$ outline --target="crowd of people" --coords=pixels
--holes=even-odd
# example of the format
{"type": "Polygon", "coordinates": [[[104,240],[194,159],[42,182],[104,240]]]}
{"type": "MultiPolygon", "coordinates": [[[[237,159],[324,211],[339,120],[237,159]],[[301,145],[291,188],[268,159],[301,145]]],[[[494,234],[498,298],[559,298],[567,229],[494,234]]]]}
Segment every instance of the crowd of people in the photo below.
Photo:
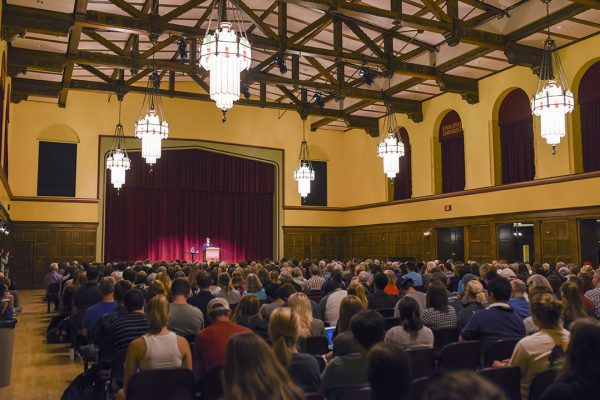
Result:
{"type": "MultiPolygon", "coordinates": [[[[546,389],[542,400],[570,398],[592,399],[600,388],[600,366],[596,361],[600,356],[600,271],[589,265],[507,263],[500,260],[485,264],[454,262],[388,262],[379,260],[345,261],[306,260],[301,262],[283,259],[277,262],[204,263],[156,262],[52,265],[44,281],[47,286],[58,285],[58,313],[66,319],[74,356],[91,351],[98,363],[123,368],[122,376],[111,383],[119,398],[125,398],[128,382],[138,371],[173,368],[190,369],[200,388],[215,368],[221,368],[224,399],[303,399],[306,393],[319,392],[331,399],[343,390],[366,389],[373,399],[408,399],[412,383],[411,364],[406,350],[433,347],[436,330],[456,327],[460,341],[479,340],[484,348],[499,340],[517,340],[512,357],[494,362],[494,367],[519,366],[521,373],[521,396],[527,400],[530,386],[536,375],[549,369],[559,369],[557,381],[546,389]],[[329,352],[318,358],[303,351],[308,338],[325,335],[325,330],[335,329],[329,352]],[[390,312],[399,320],[393,327],[387,329],[385,315],[390,312]]],[[[505,399],[503,391],[473,372],[441,374],[423,393],[424,399],[441,399],[456,391],[455,399],[505,399]]]]}

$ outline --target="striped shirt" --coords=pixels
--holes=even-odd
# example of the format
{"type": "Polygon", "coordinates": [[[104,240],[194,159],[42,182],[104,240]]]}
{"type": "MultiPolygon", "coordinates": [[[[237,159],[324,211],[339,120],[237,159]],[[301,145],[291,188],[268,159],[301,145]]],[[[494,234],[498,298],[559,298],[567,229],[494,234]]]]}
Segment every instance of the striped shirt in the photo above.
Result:
{"type": "Polygon", "coordinates": [[[323,277],[316,275],[307,280],[306,285],[306,290],[320,290],[325,280],[323,277]]]}
{"type": "Polygon", "coordinates": [[[146,317],[144,314],[134,313],[127,313],[116,320],[111,324],[112,340],[112,345],[115,354],[126,351],[129,345],[133,340],[142,336],[147,333],[148,326],[146,317]]]}
{"type": "Polygon", "coordinates": [[[448,311],[444,312],[437,310],[433,308],[428,308],[424,310],[421,314],[421,319],[424,325],[428,327],[433,330],[445,328],[453,328],[457,327],[457,315],[456,311],[452,306],[448,306],[448,311]]]}

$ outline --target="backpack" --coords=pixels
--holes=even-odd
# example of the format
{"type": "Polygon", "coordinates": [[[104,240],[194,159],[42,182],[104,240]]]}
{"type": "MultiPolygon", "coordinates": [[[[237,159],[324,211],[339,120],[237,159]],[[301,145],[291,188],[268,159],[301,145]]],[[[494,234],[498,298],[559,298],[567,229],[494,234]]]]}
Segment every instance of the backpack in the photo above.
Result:
{"type": "Polygon", "coordinates": [[[46,338],[48,344],[69,343],[69,325],[70,317],[66,317],[58,315],[58,316],[53,317],[47,329],[46,338]]]}
{"type": "Polygon", "coordinates": [[[103,382],[99,378],[99,367],[95,365],[82,373],[74,379],[64,392],[60,400],[101,400],[105,399],[105,395],[103,382]]]}

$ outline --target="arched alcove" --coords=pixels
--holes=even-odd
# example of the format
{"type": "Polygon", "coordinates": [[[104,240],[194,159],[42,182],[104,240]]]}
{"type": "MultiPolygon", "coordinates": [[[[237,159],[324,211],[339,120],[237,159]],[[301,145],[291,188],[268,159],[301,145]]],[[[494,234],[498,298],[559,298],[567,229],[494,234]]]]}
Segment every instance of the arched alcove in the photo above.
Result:
{"type": "Polygon", "coordinates": [[[397,200],[408,199],[412,197],[412,184],[411,149],[410,141],[408,133],[405,128],[400,128],[397,135],[404,145],[404,156],[399,159],[399,172],[394,179],[394,183],[393,187],[394,193],[393,200],[397,200]]]}
{"type": "Polygon", "coordinates": [[[501,184],[508,184],[533,180],[535,176],[535,158],[533,128],[533,120],[528,95],[521,89],[513,89],[503,99],[498,112],[498,123],[499,145],[494,151],[500,151],[501,157],[501,184]]]}
{"type": "Polygon", "coordinates": [[[80,141],[79,136],[74,129],[69,126],[65,124],[53,124],[43,129],[38,136],[38,141],[58,142],[65,143],[79,143],[80,141]]]}
{"type": "Polygon", "coordinates": [[[464,135],[461,118],[456,111],[450,110],[444,115],[439,124],[438,133],[438,140],[440,144],[440,149],[439,153],[441,170],[441,193],[447,193],[462,191],[465,187],[465,165],[464,142],[464,135]]]}
{"type": "Polygon", "coordinates": [[[580,125],[583,172],[597,171],[600,170],[600,131],[600,61],[597,61],[586,70],[582,77],[578,87],[577,99],[579,104],[579,115],[580,125]]]}

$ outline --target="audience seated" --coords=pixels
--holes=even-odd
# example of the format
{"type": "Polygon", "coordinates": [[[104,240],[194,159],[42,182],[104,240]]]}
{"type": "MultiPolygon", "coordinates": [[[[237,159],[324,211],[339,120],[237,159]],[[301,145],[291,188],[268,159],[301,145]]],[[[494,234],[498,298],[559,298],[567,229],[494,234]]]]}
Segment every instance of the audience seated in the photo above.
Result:
{"type": "Polygon", "coordinates": [[[367,374],[369,383],[371,387],[371,400],[405,400],[409,399],[411,380],[411,365],[410,360],[403,348],[403,347],[393,342],[389,342],[386,337],[386,341],[374,345],[368,354],[367,374]]]}
{"type": "Polygon", "coordinates": [[[310,277],[307,281],[306,286],[307,290],[314,290],[312,291],[320,290],[325,280],[321,275],[320,277],[321,271],[318,266],[315,265],[311,265],[310,270],[310,277]]]}
{"type": "Polygon", "coordinates": [[[199,308],[195,307],[187,302],[191,289],[189,282],[184,278],[177,278],[172,282],[171,289],[172,302],[169,305],[168,328],[172,331],[179,335],[186,337],[197,334],[204,326],[204,317],[199,308]]]}
{"type": "Polygon", "coordinates": [[[348,295],[342,300],[338,319],[334,335],[333,346],[333,356],[341,356],[351,354],[359,353],[359,348],[352,334],[350,327],[352,317],[364,309],[364,305],[359,298],[353,295],[348,295]]]}
{"type": "Polygon", "coordinates": [[[268,303],[264,304],[261,308],[259,314],[263,320],[268,321],[271,314],[274,310],[285,305],[286,302],[281,298],[280,294],[280,290],[281,286],[277,282],[269,285],[265,288],[265,292],[267,296],[268,303]]]}
{"type": "Polygon", "coordinates": [[[223,272],[218,275],[218,285],[221,290],[218,292],[217,297],[221,297],[228,301],[231,306],[236,306],[241,300],[241,295],[239,291],[233,288],[229,274],[227,272],[223,272]]]}
{"type": "Polygon", "coordinates": [[[479,280],[475,279],[470,279],[466,285],[462,299],[463,309],[458,313],[457,327],[461,332],[475,313],[485,309],[484,303],[487,301],[483,286],[479,280]]]}
{"type": "Polygon", "coordinates": [[[251,273],[247,276],[246,280],[244,296],[252,294],[258,297],[259,301],[267,301],[267,296],[265,290],[262,283],[256,274],[251,273]]]}
{"type": "Polygon", "coordinates": [[[127,309],[124,303],[125,295],[127,291],[133,288],[133,285],[128,280],[120,280],[114,284],[114,298],[117,305],[113,311],[101,317],[96,324],[92,335],[88,333],[88,337],[92,338],[94,343],[100,350],[101,361],[104,358],[111,362],[113,353],[112,344],[112,333],[111,329],[112,323],[127,313],[127,309]]]}
{"type": "Polygon", "coordinates": [[[384,290],[387,294],[394,296],[397,301],[397,296],[399,295],[399,291],[397,285],[398,278],[397,277],[393,270],[385,270],[384,273],[388,280],[387,284],[384,290]]]}
{"type": "Polygon", "coordinates": [[[336,326],[340,311],[340,306],[343,298],[347,296],[347,291],[342,289],[341,285],[335,279],[329,279],[323,286],[325,289],[327,294],[322,298],[319,304],[319,313],[320,319],[330,326],[336,326]]]}
{"type": "Polygon", "coordinates": [[[313,317],[313,309],[309,299],[302,291],[291,295],[288,300],[288,306],[298,315],[299,321],[299,337],[318,336],[325,336],[324,324],[321,320],[313,317]]]}
{"type": "Polygon", "coordinates": [[[14,316],[13,312],[14,308],[14,298],[10,293],[7,286],[3,283],[0,282],[0,321],[12,320],[14,316]]]}
{"type": "Polygon", "coordinates": [[[232,318],[233,322],[250,329],[258,335],[266,339],[269,339],[268,328],[268,323],[259,316],[260,306],[260,302],[257,296],[253,294],[249,294],[244,296],[237,307],[232,318]]]}
{"type": "Polygon", "coordinates": [[[405,349],[424,347],[433,347],[434,341],[434,336],[431,329],[423,325],[420,315],[418,303],[413,298],[405,296],[398,304],[398,308],[401,322],[400,325],[392,328],[386,333],[385,342],[392,342],[400,346],[405,349]]]}
{"type": "MultiPolygon", "coordinates": [[[[427,307],[426,298],[426,294],[422,292],[415,290],[413,286],[414,282],[408,275],[397,281],[398,288],[400,297],[410,297],[414,299],[417,303],[419,307],[419,312],[422,313],[427,307]]],[[[399,318],[398,302],[395,307],[396,308],[394,316],[399,318]]]]}
{"type": "Polygon", "coordinates": [[[590,300],[594,307],[594,313],[596,318],[600,318],[600,268],[594,272],[592,282],[594,289],[590,290],[585,293],[585,297],[590,300]]]}
{"type": "Polygon", "coordinates": [[[197,308],[201,310],[205,319],[206,319],[207,315],[207,306],[210,301],[216,297],[210,292],[210,288],[212,281],[212,277],[208,272],[204,271],[199,271],[196,277],[196,281],[199,289],[199,292],[195,295],[188,298],[187,302],[197,308]]]}
{"type": "Polygon", "coordinates": [[[145,300],[143,292],[141,290],[133,288],[128,290],[124,296],[124,302],[127,312],[113,321],[110,327],[110,334],[112,341],[111,346],[115,354],[125,352],[132,341],[138,338],[146,333],[148,329],[148,323],[144,311],[145,300]]]}
{"type": "Polygon", "coordinates": [[[314,392],[318,390],[320,385],[320,368],[314,356],[298,352],[298,343],[300,323],[298,316],[292,309],[285,307],[274,310],[269,321],[269,331],[275,354],[280,362],[287,370],[293,382],[305,391],[314,392]]]}
{"type": "Polygon", "coordinates": [[[43,279],[43,283],[44,287],[47,291],[51,284],[60,283],[63,277],[64,276],[60,274],[59,269],[58,263],[52,263],[50,266],[49,270],[46,274],[43,279]]]}
{"type": "Polygon", "coordinates": [[[100,318],[116,309],[117,305],[114,299],[114,293],[115,279],[109,276],[101,278],[99,285],[99,290],[102,295],[102,300],[86,310],[82,320],[83,334],[86,336],[93,332],[97,323],[100,318]]]}
{"type": "Polygon", "coordinates": [[[433,330],[444,328],[453,328],[457,326],[457,313],[454,307],[449,305],[448,298],[448,293],[445,285],[437,279],[432,279],[427,287],[426,300],[427,308],[421,312],[421,318],[425,326],[426,326],[433,330]]]}
{"type": "Polygon", "coordinates": [[[368,304],[368,309],[383,309],[394,308],[397,301],[397,297],[386,293],[385,290],[388,285],[388,277],[383,273],[377,273],[373,278],[373,293],[367,296],[368,304]]]}
{"type": "Polygon", "coordinates": [[[573,282],[564,282],[560,288],[560,297],[563,303],[563,308],[561,317],[564,329],[569,329],[571,324],[575,321],[582,318],[592,317],[593,313],[588,312],[582,302],[578,286],[573,282]]]}
{"type": "Polygon", "coordinates": [[[508,400],[502,390],[473,371],[456,371],[441,376],[428,384],[422,396],[422,400],[508,400]]]}
{"type": "Polygon", "coordinates": [[[508,302],[508,305],[523,319],[524,319],[530,316],[529,303],[525,297],[526,287],[524,282],[519,279],[513,279],[510,283],[512,288],[511,297],[508,302]]]}
{"type": "Polygon", "coordinates": [[[99,288],[98,283],[100,275],[98,269],[95,267],[89,267],[86,273],[87,282],[74,293],[73,300],[73,308],[72,312],[78,319],[82,318],[87,308],[94,305],[102,300],[103,296],[99,288]]]}

